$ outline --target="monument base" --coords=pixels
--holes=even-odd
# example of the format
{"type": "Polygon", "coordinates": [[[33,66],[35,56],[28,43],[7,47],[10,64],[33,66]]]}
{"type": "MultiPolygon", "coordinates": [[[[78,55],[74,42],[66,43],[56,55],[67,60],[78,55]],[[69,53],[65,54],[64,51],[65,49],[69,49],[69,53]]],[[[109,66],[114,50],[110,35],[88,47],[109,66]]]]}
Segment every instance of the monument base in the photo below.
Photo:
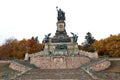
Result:
{"type": "Polygon", "coordinates": [[[76,56],[52,56],[44,57],[39,56],[35,57],[32,57],[30,61],[30,63],[35,65],[37,67],[41,69],[73,69],[78,68],[83,64],[90,62],[90,59],[88,57],[76,56]]]}

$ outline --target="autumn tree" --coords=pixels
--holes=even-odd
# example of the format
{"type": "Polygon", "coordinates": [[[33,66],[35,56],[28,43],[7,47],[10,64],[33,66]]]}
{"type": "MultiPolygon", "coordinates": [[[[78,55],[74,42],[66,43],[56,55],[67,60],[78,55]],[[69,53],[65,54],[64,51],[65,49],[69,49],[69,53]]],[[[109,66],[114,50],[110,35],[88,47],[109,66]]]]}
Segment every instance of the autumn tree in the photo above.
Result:
{"type": "Polygon", "coordinates": [[[95,47],[97,51],[99,54],[100,55],[104,56],[102,55],[108,55],[112,57],[120,57],[120,35],[119,34],[117,35],[113,35],[107,38],[99,40],[100,41],[95,41],[91,46],[91,47],[95,47]]]}
{"type": "Polygon", "coordinates": [[[40,51],[40,44],[39,44],[35,41],[31,39],[29,39],[27,43],[28,51],[28,53],[35,53],[40,51]]]}
{"type": "Polygon", "coordinates": [[[38,43],[38,38],[37,37],[33,39],[32,38],[30,39],[26,39],[28,40],[24,39],[20,41],[18,41],[18,40],[13,38],[7,39],[3,45],[1,46],[0,47],[0,59],[7,59],[16,58],[23,59],[25,55],[26,51],[27,52],[30,54],[32,54],[33,52],[33,54],[37,52],[42,51],[44,47],[44,44],[42,44],[38,43]]]}
{"type": "Polygon", "coordinates": [[[2,46],[1,46],[0,50],[1,58],[6,59],[10,59],[10,58],[12,55],[13,49],[13,45],[16,45],[17,41],[17,39],[11,38],[9,40],[8,38],[2,46]]]}

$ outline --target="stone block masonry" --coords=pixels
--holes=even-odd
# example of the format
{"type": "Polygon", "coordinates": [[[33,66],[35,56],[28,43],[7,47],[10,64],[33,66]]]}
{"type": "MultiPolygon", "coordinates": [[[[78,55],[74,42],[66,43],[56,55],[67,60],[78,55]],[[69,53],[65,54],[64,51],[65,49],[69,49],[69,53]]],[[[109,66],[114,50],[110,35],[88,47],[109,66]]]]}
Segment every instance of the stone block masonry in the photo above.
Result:
{"type": "Polygon", "coordinates": [[[0,60],[0,63],[10,63],[12,61],[8,60],[0,60]]]}
{"type": "Polygon", "coordinates": [[[10,68],[14,70],[20,71],[23,72],[30,69],[30,68],[18,63],[19,62],[11,61],[9,67],[10,68]]]}
{"type": "Polygon", "coordinates": [[[91,65],[90,70],[95,71],[99,71],[107,69],[111,64],[110,61],[104,61],[104,62],[94,65],[96,66],[92,66],[91,65]]]}
{"type": "Polygon", "coordinates": [[[71,69],[78,68],[83,64],[90,62],[90,59],[88,57],[74,56],[53,56],[45,57],[35,56],[37,57],[32,57],[30,61],[30,63],[35,65],[37,67],[41,69],[71,69]]]}

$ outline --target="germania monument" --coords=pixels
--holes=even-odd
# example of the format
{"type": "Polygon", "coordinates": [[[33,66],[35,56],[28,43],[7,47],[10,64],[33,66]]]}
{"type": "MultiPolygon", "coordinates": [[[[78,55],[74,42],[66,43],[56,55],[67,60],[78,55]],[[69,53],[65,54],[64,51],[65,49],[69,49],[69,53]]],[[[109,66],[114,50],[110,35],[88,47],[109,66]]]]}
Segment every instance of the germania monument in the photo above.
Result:
{"type": "Polygon", "coordinates": [[[10,62],[10,66],[8,66],[12,69],[20,71],[21,73],[14,77],[13,78],[12,80],[14,79],[17,80],[34,80],[38,79],[43,80],[49,80],[47,79],[54,80],[58,79],[63,80],[65,79],[70,80],[92,80],[100,80],[102,79],[96,76],[98,75],[94,75],[94,72],[102,71],[108,68],[111,64],[109,60],[109,58],[98,58],[98,56],[97,52],[91,53],[92,52],[87,52],[80,50],[79,50],[77,41],[78,39],[78,35],[71,32],[72,36],[70,37],[67,33],[66,28],[66,24],[65,19],[66,21],[65,12],[62,10],[57,8],[57,21],[56,26],[57,24],[57,29],[55,34],[53,37],[49,37],[51,36],[51,33],[49,33],[44,37],[43,42],[45,46],[43,51],[31,54],[26,53],[25,58],[26,59],[22,61],[20,60],[14,60],[10,62]]]}
{"type": "Polygon", "coordinates": [[[57,26],[57,29],[54,37],[50,37],[51,33],[50,32],[47,36],[46,34],[45,37],[43,41],[45,43],[45,47],[44,50],[46,54],[44,55],[57,55],[55,56],[60,55],[64,56],[69,55],[74,55],[78,54],[78,50],[79,52],[78,47],[77,41],[78,37],[76,34],[75,34],[71,32],[71,34],[74,36],[70,37],[69,38],[69,34],[68,36],[66,31],[65,27],[66,29],[65,16],[65,12],[64,12],[60,9],[57,8],[58,15],[57,18],[57,24],[56,22],[57,26]]]}
{"type": "Polygon", "coordinates": [[[31,64],[33,64],[37,67],[41,68],[42,69],[56,69],[60,68],[58,69],[71,68],[76,68],[81,67],[79,66],[90,61],[91,60],[87,57],[93,58],[97,58],[98,57],[97,53],[90,53],[82,51],[81,52],[78,48],[78,42],[77,44],[78,36],[78,35],[72,32],[71,31],[72,36],[71,37],[67,34],[66,29],[66,24],[65,19],[66,21],[65,12],[63,10],[59,9],[57,8],[59,7],[56,7],[57,11],[57,21],[56,26],[57,24],[57,29],[55,35],[53,37],[49,37],[51,36],[51,33],[48,33],[43,40],[44,45],[45,43],[44,50],[41,52],[39,52],[34,54],[30,54],[26,53],[25,58],[25,60],[29,60],[31,64]]]}

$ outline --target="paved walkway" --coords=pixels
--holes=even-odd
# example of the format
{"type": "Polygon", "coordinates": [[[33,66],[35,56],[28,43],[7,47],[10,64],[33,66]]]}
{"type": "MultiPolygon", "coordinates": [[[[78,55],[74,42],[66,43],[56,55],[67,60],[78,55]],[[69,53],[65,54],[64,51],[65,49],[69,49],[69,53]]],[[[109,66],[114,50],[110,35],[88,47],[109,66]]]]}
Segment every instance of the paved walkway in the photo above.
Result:
{"type": "Polygon", "coordinates": [[[37,80],[35,79],[40,80],[44,80],[42,79],[47,80],[45,79],[53,80],[57,80],[55,79],[60,80],[66,79],[73,80],[94,80],[90,77],[92,76],[88,76],[90,75],[88,74],[81,69],[33,69],[24,74],[16,78],[18,79],[15,80],[37,80]]]}

